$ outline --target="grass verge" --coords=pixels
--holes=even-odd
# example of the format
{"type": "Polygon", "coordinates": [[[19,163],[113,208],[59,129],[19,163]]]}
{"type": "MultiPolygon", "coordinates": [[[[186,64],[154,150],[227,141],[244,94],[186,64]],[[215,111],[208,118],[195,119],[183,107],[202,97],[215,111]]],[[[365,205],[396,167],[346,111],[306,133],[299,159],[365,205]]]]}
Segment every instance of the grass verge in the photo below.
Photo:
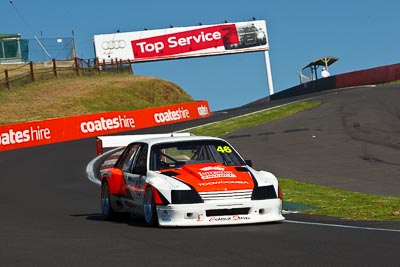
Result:
{"type": "Polygon", "coordinates": [[[316,207],[301,211],[303,213],[323,215],[338,217],[346,219],[361,220],[391,221],[400,220],[400,198],[396,197],[386,197],[342,190],[311,184],[302,183],[289,179],[279,178],[280,185],[282,189],[284,200],[292,202],[299,203],[309,206],[316,207]]]}
{"type": "Polygon", "coordinates": [[[151,77],[135,76],[128,74],[99,74],[101,75],[83,76],[72,78],[61,78],[34,82],[28,85],[8,90],[0,90],[0,125],[56,118],[82,115],[103,112],[140,109],[194,101],[182,88],[177,85],[165,80],[151,77]]]}
{"type": "MultiPolygon", "coordinates": [[[[317,185],[302,183],[289,179],[279,178],[281,188],[283,192],[284,200],[310,206],[310,209],[299,211],[302,213],[323,215],[355,220],[395,221],[400,219],[400,198],[396,197],[388,197],[358,193],[321,186],[317,185]]],[[[290,115],[305,110],[313,108],[321,103],[314,101],[305,101],[292,104],[236,118],[229,119],[216,123],[203,126],[190,130],[194,134],[199,135],[220,136],[234,131],[239,129],[253,126],[290,115]]]]}

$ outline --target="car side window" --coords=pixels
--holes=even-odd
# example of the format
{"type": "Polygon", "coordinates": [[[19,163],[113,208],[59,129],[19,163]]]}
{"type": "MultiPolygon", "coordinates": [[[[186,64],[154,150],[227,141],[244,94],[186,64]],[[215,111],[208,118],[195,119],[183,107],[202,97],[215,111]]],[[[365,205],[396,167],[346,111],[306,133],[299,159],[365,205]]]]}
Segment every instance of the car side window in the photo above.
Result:
{"type": "Polygon", "coordinates": [[[116,167],[124,171],[125,172],[130,172],[135,157],[140,147],[140,144],[130,144],[125,150],[121,156],[121,157],[118,161],[117,160],[116,167]]]}
{"type": "Polygon", "coordinates": [[[147,169],[147,163],[148,147],[146,144],[142,144],[139,149],[135,158],[134,163],[132,167],[132,173],[136,173],[140,174],[144,173],[147,169]]]}

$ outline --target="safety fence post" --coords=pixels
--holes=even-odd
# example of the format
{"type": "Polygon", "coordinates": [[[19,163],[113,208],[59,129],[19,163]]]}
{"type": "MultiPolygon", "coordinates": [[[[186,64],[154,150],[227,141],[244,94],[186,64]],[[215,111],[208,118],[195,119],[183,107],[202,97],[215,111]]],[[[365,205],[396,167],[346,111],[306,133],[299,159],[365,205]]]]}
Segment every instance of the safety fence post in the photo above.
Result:
{"type": "Polygon", "coordinates": [[[10,85],[9,80],[8,70],[6,68],[5,70],[5,82],[7,89],[10,89],[10,85]]]}
{"type": "Polygon", "coordinates": [[[74,58],[75,66],[76,75],[79,76],[79,67],[78,58],[76,57],[74,58]]]}
{"type": "Polygon", "coordinates": [[[55,59],[52,59],[53,67],[53,73],[55,78],[58,78],[57,72],[56,61],[55,59]]]}
{"type": "Polygon", "coordinates": [[[133,67],[132,66],[133,62],[132,64],[129,58],[128,61],[130,73],[134,74],[133,71],[133,67]]]}
{"type": "Polygon", "coordinates": [[[35,81],[34,72],[33,63],[31,60],[29,64],[30,64],[30,71],[31,81],[34,82],[35,81]]]}

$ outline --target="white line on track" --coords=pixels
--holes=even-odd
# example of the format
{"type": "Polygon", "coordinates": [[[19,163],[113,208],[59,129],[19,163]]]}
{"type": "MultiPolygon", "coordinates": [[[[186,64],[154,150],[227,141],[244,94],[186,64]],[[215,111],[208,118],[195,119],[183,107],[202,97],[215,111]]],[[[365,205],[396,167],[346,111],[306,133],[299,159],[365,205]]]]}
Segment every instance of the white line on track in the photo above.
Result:
{"type": "Polygon", "coordinates": [[[288,223],[299,224],[312,225],[330,227],[345,228],[361,230],[377,231],[394,232],[400,233],[400,229],[394,229],[380,228],[368,227],[354,226],[335,224],[313,222],[295,221],[291,220],[284,220],[284,222],[288,223]]]}

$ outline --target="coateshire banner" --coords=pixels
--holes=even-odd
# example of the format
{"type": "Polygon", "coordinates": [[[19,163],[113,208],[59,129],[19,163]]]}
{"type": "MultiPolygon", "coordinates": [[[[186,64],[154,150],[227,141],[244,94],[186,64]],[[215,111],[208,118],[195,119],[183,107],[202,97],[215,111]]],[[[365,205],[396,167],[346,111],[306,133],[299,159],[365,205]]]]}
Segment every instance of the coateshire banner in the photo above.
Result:
{"type": "Polygon", "coordinates": [[[167,106],[130,111],[120,111],[70,117],[45,120],[41,121],[0,126],[0,151],[36,146],[85,138],[116,133],[180,122],[197,119],[210,116],[209,106],[207,101],[198,101],[194,102],[189,102],[167,106]]]}
{"type": "Polygon", "coordinates": [[[135,62],[187,57],[205,56],[228,53],[236,53],[268,50],[266,21],[262,20],[255,20],[254,21],[185,27],[174,27],[162,29],[120,33],[104,34],[94,36],[94,44],[96,56],[100,61],[123,60],[128,60],[135,62]]]}

